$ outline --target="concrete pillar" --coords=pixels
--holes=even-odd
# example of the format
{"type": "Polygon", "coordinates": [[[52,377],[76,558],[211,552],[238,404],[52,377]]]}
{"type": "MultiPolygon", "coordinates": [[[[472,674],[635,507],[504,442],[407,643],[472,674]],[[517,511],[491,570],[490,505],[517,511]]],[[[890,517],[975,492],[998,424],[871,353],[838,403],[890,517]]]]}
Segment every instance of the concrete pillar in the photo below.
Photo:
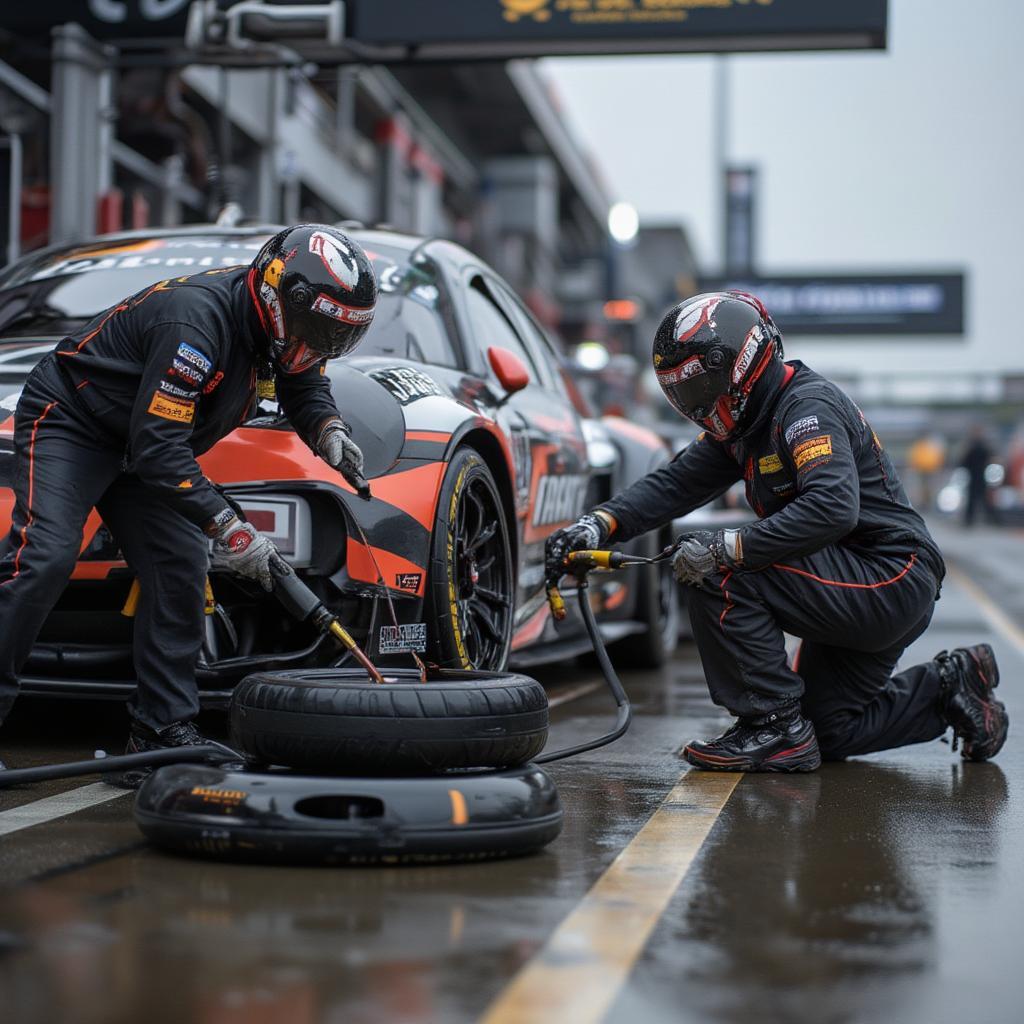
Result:
{"type": "Polygon", "coordinates": [[[52,33],[53,58],[50,131],[51,243],[62,242],[91,235],[96,232],[98,199],[112,185],[113,101],[113,74],[111,68],[115,53],[112,47],[97,43],[77,24],[56,26],[52,33]]]}
{"type": "Polygon", "coordinates": [[[409,162],[413,147],[411,128],[408,118],[397,112],[377,123],[376,138],[379,155],[379,219],[401,230],[409,231],[414,230],[413,196],[409,162]]]}
{"type": "Polygon", "coordinates": [[[412,202],[412,228],[414,232],[424,235],[442,234],[443,217],[443,189],[444,175],[440,164],[436,161],[421,147],[415,145],[410,153],[412,202]]]}
{"type": "Polygon", "coordinates": [[[282,114],[285,85],[283,78],[285,72],[275,69],[262,72],[267,76],[266,103],[266,140],[259,150],[256,169],[255,209],[246,212],[264,222],[274,223],[280,220],[282,215],[281,176],[281,148],[278,139],[278,128],[282,114]]]}

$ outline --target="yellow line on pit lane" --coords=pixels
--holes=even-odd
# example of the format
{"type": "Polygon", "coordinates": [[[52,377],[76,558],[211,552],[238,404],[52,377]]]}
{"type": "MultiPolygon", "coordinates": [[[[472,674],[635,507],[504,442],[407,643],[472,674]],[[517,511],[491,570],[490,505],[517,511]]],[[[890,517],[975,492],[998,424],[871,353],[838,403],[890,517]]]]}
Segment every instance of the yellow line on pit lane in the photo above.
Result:
{"type": "Polygon", "coordinates": [[[655,927],[742,776],[737,773],[711,773],[692,771],[683,774],[663,803],[533,958],[526,964],[484,1014],[479,1024],[595,1024],[605,1016],[629,975],[655,927]]]}
{"type": "Polygon", "coordinates": [[[947,564],[947,573],[970,597],[979,607],[995,631],[1014,646],[1020,654],[1024,655],[1024,630],[1019,626],[997,605],[985,593],[978,585],[959,568],[947,564]]]}

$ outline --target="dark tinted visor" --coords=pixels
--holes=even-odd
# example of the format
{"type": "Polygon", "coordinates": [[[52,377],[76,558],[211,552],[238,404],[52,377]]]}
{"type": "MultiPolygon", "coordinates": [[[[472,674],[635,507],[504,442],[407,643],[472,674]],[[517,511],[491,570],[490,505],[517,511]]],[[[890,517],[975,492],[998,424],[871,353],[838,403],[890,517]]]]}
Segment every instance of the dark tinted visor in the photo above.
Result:
{"type": "Polygon", "coordinates": [[[669,402],[683,415],[698,422],[703,420],[709,415],[718,400],[729,391],[730,383],[728,368],[706,369],[698,357],[692,357],[675,368],[657,371],[658,380],[669,402]]]}

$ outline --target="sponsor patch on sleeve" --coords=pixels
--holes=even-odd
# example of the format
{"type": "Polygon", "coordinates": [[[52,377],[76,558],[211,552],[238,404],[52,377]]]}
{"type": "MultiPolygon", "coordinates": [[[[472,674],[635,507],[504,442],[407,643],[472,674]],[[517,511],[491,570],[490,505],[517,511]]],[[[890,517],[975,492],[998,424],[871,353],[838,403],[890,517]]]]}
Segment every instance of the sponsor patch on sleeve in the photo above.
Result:
{"type": "Polygon", "coordinates": [[[832,454],[832,442],[831,435],[823,435],[806,440],[798,445],[792,450],[797,470],[801,470],[810,464],[821,460],[830,458],[832,454]]]}
{"type": "Polygon", "coordinates": [[[212,363],[202,352],[185,342],[182,342],[179,346],[177,352],[177,357],[183,361],[190,364],[195,367],[205,376],[212,368],[212,363]]]}
{"type": "Polygon", "coordinates": [[[178,423],[191,424],[195,418],[196,402],[169,397],[157,390],[154,395],[148,409],[150,414],[178,423]]]}
{"type": "Polygon", "coordinates": [[[768,475],[780,472],[783,468],[781,460],[778,454],[773,452],[758,459],[758,468],[761,475],[768,475]]]}
{"type": "Polygon", "coordinates": [[[159,382],[159,390],[168,394],[179,398],[190,399],[197,397],[199,393],[198,389],[188,389],[180,387],[167,381],[163,380],[159,382]]]}
{"type": "Polygon", "coordinates": [[[174,376],[193,384],[199,385],[205,380],[205,374],[196,367],[176,357],[172,361],[172,366],[168,373],[170,376],[174,376]]]}
{"type": "Polygon", "coordinates": [[[819,421],[817,416],[808,416],[794,422],[785,430],[785,439],[787,443],[791,445],[800,438],[815,433],[819,431],[819,421]]]}

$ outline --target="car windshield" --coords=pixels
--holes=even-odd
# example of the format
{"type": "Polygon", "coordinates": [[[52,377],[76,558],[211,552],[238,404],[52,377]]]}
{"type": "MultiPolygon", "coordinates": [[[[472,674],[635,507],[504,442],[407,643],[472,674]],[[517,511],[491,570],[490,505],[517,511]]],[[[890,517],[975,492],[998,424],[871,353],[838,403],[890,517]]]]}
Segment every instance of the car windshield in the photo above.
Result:
{"type": "MultiPolygon", "coordinates": [[[[236,236],[176,236],[83,246],[27,257],[0,273],[0,336],[4,339],[59,337],[71,333],[109,307],[167,277],[199,273],[207,269],[247,265],[268,237],[262,233],[236,236]]],[[[441,313],[442,295],[428,266],[410,271],[407,251],[393,247],[371,246],[366,248],[380,283],[380,298],[374,322],[356,352],[360,356],[408,359],[444,366],[456,366],[455,350],[441,313]]],[[[0,370],[6,376],[15,375],[27,365],[27,357],[18,357],[0,370]]]]}
{"type": "Polygon", "coordinates": [[[259,234],[221,237],[183,236],[93,244],[23,259],[0,274],[0,331],[5,337],[68,333],[122,299],[168,277],[199,273],[207,269],[249,264],[267,237],[259,234]]]}

